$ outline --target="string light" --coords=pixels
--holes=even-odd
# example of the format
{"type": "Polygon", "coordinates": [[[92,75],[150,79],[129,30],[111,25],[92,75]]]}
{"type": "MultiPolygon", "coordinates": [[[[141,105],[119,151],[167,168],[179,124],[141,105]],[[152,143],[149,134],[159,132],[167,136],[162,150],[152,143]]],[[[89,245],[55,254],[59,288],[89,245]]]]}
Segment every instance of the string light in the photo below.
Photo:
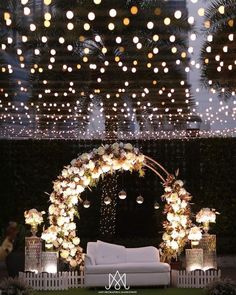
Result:
{"type": "MultiPolygon", "coordinates": [[[[225,55],[231,51],[230,42],[234,42],[234,33],[227,33],[226,37],[229,43],[222,44],[220,51],[214,54],[216,37],[211,30],[212,21],[208,17],[206,7],[197,6],[195,14],[189,13],[188,22],[191,26],[198,21],[194,15],[204,17],[203,24],[208,33],[203,37],[210,43],[204,48],[206,55],[201,63],[196,61],[196,50],[198,33],[190,31],[189,37],[191,44],[182,48],[178,46],[180,35],[172,30],[173,23],[178,26],[178,21],[184,14],[183,8],[167,13],[158,7],[152,10],[156,16],[161,16],[156,20],[169,27],[165,39],[173,44],[167,49],[171,56],[170,60],[162,60],[163,44],[159,41],[163,39],[162,32],[156,35],[154,23],[150,20],[142,25],[150,31],[149,39],[154,41],[145,54],[146,42],[142,34],[135,36],[131,33],[126,36],[113,34],[117,49],[111,62],[106,56],[108,51],[113,52],[103,39],[103,36],[95,35],[90,39],[88,30],[94,30],[92,21],[96,18],[96,6],[93,6],[93,11],[88,12],[88,22],[82,24],[85,32],[78,37],[83,53],[72,65],[66,59],[64,64],[60,67],[63,73],[79,73],[86,69],[93,71],[94,81],[100,83],[86,93],[85,89],[79,89],[75,86],[69,86],[64,89],[53,89],[53,84],[49,83],[45,84],[35,96],[46,103],[52,102],[51,106],[44,108],[36,101],[33,107],[26,99],[25,105],[28,109],[21,109],[13,103],[15,114],[9,113],[9,108],[0,102],[0,118],[4,122],[1,133],[13,136],[48,136],[66,138],[73,135],[97,138],[101,135],[105,136],[104,123],[108,112],[108,119],[115,122],[119,130],[117,136],[132,138],[139,137],[152,138],[158,135],[164,138],[184,138],[188,137],[186,130],[175,130],[180,124],[187,126],[198,117],[199,124],[208,126],[208,130],[198,130],[198,136],[234,136],[235,128],[227,128],[227,124],[235,123],[235,108],[233,104],[235,100],[235,89],[228,90],[224,85],[218,89],[214,77],[205,82],[209,86],[211,99],[205,98],[211,105],[203,110],[201,102],[191,94],[200,92],[201,87],[189,87],[187,78],[183,77],[181,81],[175,81],[177,86],[173,86],[174,92],[170,92],[170,87],[163,88],[164,82],[161,75],[166,75],[167,81],[174,65],[178,71],[190,73],[192,69],[201,71],[208,66],[214,69],[216,74],[225,71],[234,72],[235,60],[225,63],[225,55]],[[90,100],[94,99],[95,95],[101,94],[108,99],[114,100],[118,105],[112,107],[105,102],[97,115],[94,107],[86,110],[69,108],[53,107],[59,97],[70,99],[81,94],[90,100]],[[128,86],[124,85],[125,80],[121,82],[117,89],[111,89],[108,94],[104,86],[106,81],[102,74],[108,73],[111,67],[116,67],[120,71],[122,79],[126,75],[132,74],[128,86]],[[148,80],[140,82],[140,89],[135,84],[135,77],[144,66],[150,75],[148,80]],[[92,60],[94,56],[91,46],[95,39],[105,60],[92,60]],[[230,96],[231,106],[228,101],[224,107],[218,102],[216,96],[219,93],[230,96]],[[124,107],[119,105],[119,100],[124,98],[124,94],[135,101],[124,107]],[[178,94],[183,93],[185,107],[178,108],[178,94]],[[161,130],[161,126],[164,121],[174,129],[172,132],[161,130]],[[129,40],[134,43],[133,56],[129,59],[130,50],[127,46],[129,40]],[[95,120],[101,122],[97,131],[90,129],[95,120]],[[154,87],[156,92],[162,99],[153,103],[154,87]],[[40,122],[35,130],[31,130],[34,122],[40,122]],[[78,119],[80,123],[80,131],[75,128],[78,119]],[[145,58],[144,62],[140,62],[139,55],[145,58]],[[50,126],[55,126],[50,132],[50,126]],[[61,130],[56,127],[63,126],[61,130]],[[141,101],[140,105],[135,103],[141,101]],[[161,79],[157,79],[160,74],[161,79]]],[[[35,75],[52,73],[63,51],[72,54],[78,49],[67,35],[66,30],[74,30],[76,35],[77,23],[70,21],[64,24],[66,31],[56,38],[61,49],[53,52],[50,34],[52,24],[56,25],[49,8],[45,7],[42,24],[46,29],[42,37],[42,25],[33,23],[31,7],[27,7],[28,0],[21,0],[22,12],[29,20],[28,24],[31,32],[38,30],[37,34],[42,42],[41,46],[48,46],[48,50],[54,57],[47,57],[41,48],[32,48],[38,60],[32,64],[27,61],[25,47],[21,48],[20,44],[16,45],[15,53],[19,62],[19,68],[26,68],[35,75]],[[46,63],[39,64],[46,56],[46,63]]],[[[121,11],[110,7],[106,13],[112,18],[122,16],[123,25],[127,26],[134,23],[138,13],[141,19],[144,11],[136,6],[121,11]]],[[[24,81],[20,81],[19,86],[14,95],[20,97],[23,93],[27,98],[31,91],[30,87],[25,87],[24,81]]],[[[2,50],[8,51],[16,42],[10,34],[0,46],[2,50]]],[[[7,61],[0,69],[2,73],[12,74],[16,69],[7,61]]],[[[1,98],[8,100],[12,99],[12,94],[5,88],[0,88],[1,98]]],[[[7,26],[12,26],[12,12],[4,12],[3,16],[7,26]]],[[[227,12],[227,6],[222,5],[215,9],[219,17],[227,12]]],[[[112,31],[118,28],[117,23],[110,20],[106,24],[108,29],[112,31]]],[[[73,20],[75,11],[65,11],[67,20],[73,20]]],[[[27,46],[28,38],[27,34],[20,37],[23,43],[27,46]]],[[[229,27],[234,26],[234,20],[230,19],[226,21],[229,27]]],[[[46,6],[51,5],[52,0],[44,0],[46,6]]],[[[93,0],[94,4],[102,4],[101,0],[93,0]]],[[[80,10],[76,11],[76,16],[80,17],[80,10]]],[[[34,33],[29,39],[34,40],[34,33]]]]}
{"type": "Polygon", "coordinates": [[[144,199],[141,195],[136,198],[136,202],[139,204],[142,204],[144,201],[144,199]]]}

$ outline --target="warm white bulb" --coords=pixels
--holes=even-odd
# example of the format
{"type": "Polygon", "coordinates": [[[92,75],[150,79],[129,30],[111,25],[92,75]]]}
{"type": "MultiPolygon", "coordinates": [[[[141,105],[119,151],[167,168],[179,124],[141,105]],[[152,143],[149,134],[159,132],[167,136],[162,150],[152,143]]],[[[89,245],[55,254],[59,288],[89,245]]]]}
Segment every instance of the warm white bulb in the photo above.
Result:
{"type": "Polygon", "coordinates": [[[115,9],[111,9],[109,12],[109,14],[111,17],[115,17],[117,14],[116,10],[115,9]]]}
{"type": "Polygon", "coordinates": [[[66,16],[68,19],[72,19],[74,16],[73,12],[71,11],[67,11],[66,16]]]}
{"type": "Polygon", "coordinates": [[[89,12],[88,17],[89,20],[92,21],[95,19],[95,14],[93,12],[89,12]]]}
{"type": "Polygon", "coordinates": [[[122,41],[121,37],[117,36],[119,37],[116,37],[116,43],[118,43],[118,44],[122,42],[122,41]]]}
{"type": "Polygon", "coordinates": [[[65,39],[62,37],[59,38],[59,43],[62,44],[65,42],[65,39]]]}
{"type": "Polygon", "coordinates": [[[35,24],[30,24],[30,29],[31,31],[35,31],[36,29],[36,28],[35,24]]]}
{"type": "Polygon", "coordinates": [[[136,202],[139,204],[142,204],[144,201],[144,199],[141,195],[136,198],[136,202]]]}
{"type": "Polygon", "coordinates": [[[149,29],[153,29],[154,25],[154,23],[150,21],[150,22],[147,23],[147,28],[149,29]]]}
{"type": "Polygon", "coordinates": [[[120,191],[118,195],[121,200],[122,200],[126,199],[127,195],[125,191],[123,190],[121,191],[120,191]]]}
{"type": "Polygon", "coordinates": [[[69,30],[73,30],[74,28],[74,27],[73,23],[68,23],[67,26],[68,31],[69,30]]]}
{"type": "Polygon", "coordinates": [[[95,41],[97,42],[101,42],[101,37],[98,35],[95,36],[95,41]]]}
{"type": "Polygon", "coordinates": [[[43,43],[46,43],[47,41],[47,37],[46,36],[42,36],[41,40],[42,40],[43,43]]]}
{"type": "Polygon", "coordinates": [[[178,11],[175,11],[174,16],[176,19],[180,19],[182,15],[182,12],[180,10],[176,10],[178,11]]]}
{"type": "Polygon", "coordinates": [[[24,7],[24,15],[29,15],[30,13],[30,8],[28,7],[24,7]]]}

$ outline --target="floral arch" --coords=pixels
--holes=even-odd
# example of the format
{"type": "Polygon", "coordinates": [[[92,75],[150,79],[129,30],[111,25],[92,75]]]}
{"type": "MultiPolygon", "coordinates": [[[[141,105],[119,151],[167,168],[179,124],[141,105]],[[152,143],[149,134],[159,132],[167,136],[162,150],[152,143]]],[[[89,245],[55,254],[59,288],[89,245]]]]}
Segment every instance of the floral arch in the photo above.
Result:
{"type": "Polygon", "coordinates": [[[158,163],[152,159],[144,155],[136,148],[129,143],[125,144],[121,143],[113,143],[115,144],[101,146],[89,153],[85,153],[81,155],[76,159],[72,160],[69,166],[64,167],[61,174],[54,183],[53,190],[50,196],[49,217],[50,226],[43,232],[42,237],[46,242],[46,246],[50,247],[54,247],[60,251],[60,256],[68,262],[73,268],[81,263],[83,259],[82,249],[80,246],[80,239],[76,235],[76,225],[73,218],[78,215],[77,208],[78,202],[82,202],[81,194],[85,189],[96,185],[100,177],[107,173],[113,173],[116,171],[138,171],[140,176],[144,176],[144,167],[150,169],[159,176],[162,181],[164,189],[162,200],[166,202],[164,212],[166,219],[163,224],[164,231],[163,236],[163,240],[160,246],[162,250],[162,260],[170,260],[177,257],[183,249],[186,242],[190,226],[191,226],[189,201],[191,197],[187,191],[183,187],[183,182],[171,175],[158,163]]]}

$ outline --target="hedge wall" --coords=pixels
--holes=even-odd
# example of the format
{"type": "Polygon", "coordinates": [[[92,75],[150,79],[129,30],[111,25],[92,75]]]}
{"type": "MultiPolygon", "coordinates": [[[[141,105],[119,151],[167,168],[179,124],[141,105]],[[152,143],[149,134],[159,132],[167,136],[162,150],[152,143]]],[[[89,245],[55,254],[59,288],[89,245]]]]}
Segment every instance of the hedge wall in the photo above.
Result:
{"type": "MultiPolygon", "coordinates": [[[[150,156],[160,162],[170,172],[174,172],[178,167],[180,171],[180,178],[185,181],[186,187],[193,196],[193,211],[197,211],[202,207],[212,207],[221,212],[216,224],[212,229],[218,236],[218,245],[219,252],[226,253],[236,252],[236,238],[234,234],[236,230],[236,220],[235,216],[236,208],[235,180],[236,172],[236,139],[192,139],[187,141],[179,140],[133,141],[132,143],[141,149],[143,153],[150,156]]],[[[0,140],[0,191],[1,195],[0,214],[0,225],[3,229],[9,220],[15,220],[23,224],[23,210],[34,207],[47,210],[48,204],[48,197],[45,192],[51,193],[52,187],[52,182],[57,176],[65,165],[69,164],[76,155],[90,150],[94,147],[98,147],[102,141],[25,140],[27,141],[0,140]]],[[[117,232],[115,240],[130,246],[152,244],[157,244],[161,238],[161,223],[163,219],[162,210],[164,204],[161,203],[160,197],[163,193],[160,181],[152,172],[147,171],[145,178],[140,180],[137,175],[131,175],[127,173],[119,177],[120,187],[125,187],[129,197],[123,202],[119,201],[117,209],[117,232]],[[143,205],[136,205],[135,198],[141,193],[145,199],[143,205]],[[153,210],[153,200],[158,200],[161,204],[160,210],[153,210]]],[[[81,218],[78,225],[83,242],[99,237],[99,211],[101,190],[99,185],[93,192],[85,192],[93,205],[88,209],[80,208],[81,218]]]]}

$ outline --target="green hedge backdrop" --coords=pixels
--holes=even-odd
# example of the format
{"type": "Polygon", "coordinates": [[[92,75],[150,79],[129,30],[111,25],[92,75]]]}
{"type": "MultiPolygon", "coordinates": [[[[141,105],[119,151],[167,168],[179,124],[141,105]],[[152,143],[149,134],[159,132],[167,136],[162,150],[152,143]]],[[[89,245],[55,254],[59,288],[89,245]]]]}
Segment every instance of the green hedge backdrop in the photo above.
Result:
{"type": "MultiPolygon", "coordinates": [[[[217,224],[212,227],[212,231],[218,235],[218,253],[236,253],[236,215],[236,180],[236,139],[191,139],[189,140],[181,140],[131,141],[145,154],[150,156],[160,162],[168,171],[173,173],[176,169],[180,168],[180,179],[184,180],[186,188],[193,195],[192,208],[195,213],[202,207],[209,207],[216,208],[221,214],[217,219],[217,224]]],[[[23,224],[24,220],[23,215],[24,210],[32,208],[47,210],[49,204],[46,192],[50,193],[52,189],[52,182],[62,170],[63,166],[69,164],[73,158],[82,153],[100,145],[102,141],[42,140],[0,140],[0,192],[1,196],[0,213],[0,226],[3,230],[9,220],[14,220],[23,224]]],[[[127,191],[128,196],[125,201],[118,200],[117,212],[116,233],[114,240],[129,246],[139,246],[151,244],[157,245],[161,238],[163,216],[162,211],[163,205],[160,198],[163,192],[159,179],[152,172],[148,171],[142,180],[136,175],[125,174],[119,177],[119,186],[127,191]],[[135,199],[141,193],[146,201],[141,205],[136,204],[135,199]],[[153,203],[156,199],[161,205],[160,210],[154,210],[153,203]]],[[[101,190],[100,185],[93,191],[83,193],[93,203],[89,209],[80,208],[81,219],[78,223],[78,228],[84,247],[87,240],[94,240],[99,238],[99,226],[100,216],[99,211],[101,190]]]]}

